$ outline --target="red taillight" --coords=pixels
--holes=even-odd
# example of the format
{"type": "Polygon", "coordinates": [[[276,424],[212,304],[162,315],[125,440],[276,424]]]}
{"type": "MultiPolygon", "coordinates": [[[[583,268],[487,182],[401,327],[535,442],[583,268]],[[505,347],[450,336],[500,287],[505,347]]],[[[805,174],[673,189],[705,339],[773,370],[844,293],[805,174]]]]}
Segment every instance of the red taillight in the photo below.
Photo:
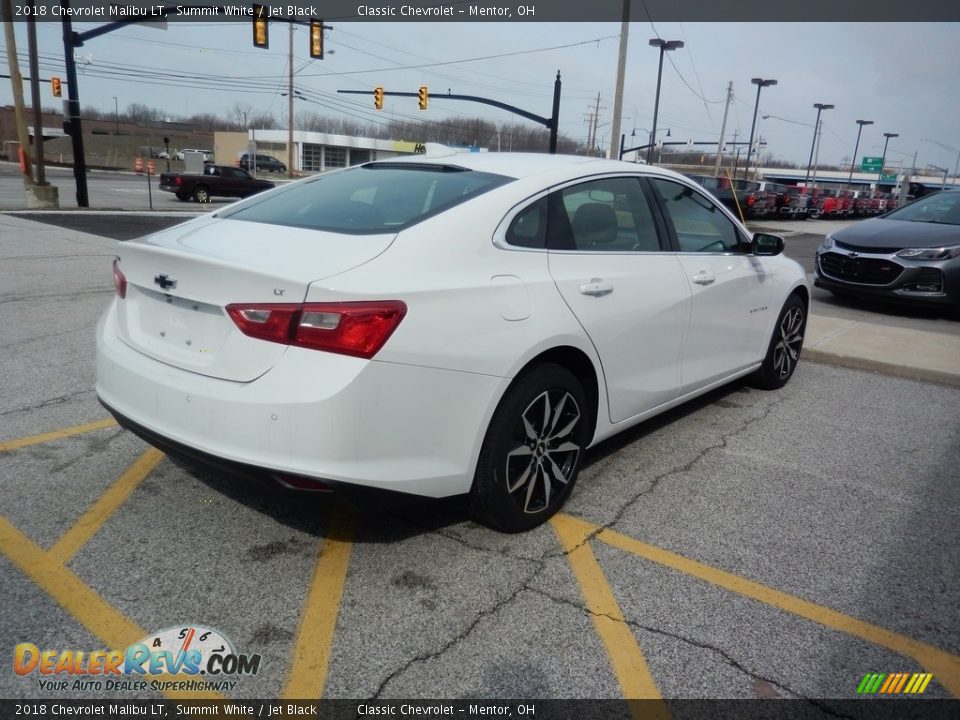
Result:
{"type": "Polygon", "coordinates": [[[755,202],[756,198],[752,195],[747,195],[746,200],[748,206],[752,206],[755,202]]]}
{"type": "Polygon", "coordinates": [[[179,176],[175,176],[175,180],[174,180],[176,185],[182,185],[183,183],[183,177],[178,175],[179,176]]]}
{"type": "Polygon", "coordinates": [[[248,336],[268,341],[349,355],[369,359],[379,351],[406,314],[406,305],[399,301],[371,301],[365,302],[286,304],[234,304],[227,306],[226,310],[240,330],[248,336]]]}
{"type": "Polygon", "coordinates": [[[125,299],[127,287],[127,281],[119,265],[119,258],[115,258],[113,262],[113,275],[117,294],[121,299],[125,299]]]}

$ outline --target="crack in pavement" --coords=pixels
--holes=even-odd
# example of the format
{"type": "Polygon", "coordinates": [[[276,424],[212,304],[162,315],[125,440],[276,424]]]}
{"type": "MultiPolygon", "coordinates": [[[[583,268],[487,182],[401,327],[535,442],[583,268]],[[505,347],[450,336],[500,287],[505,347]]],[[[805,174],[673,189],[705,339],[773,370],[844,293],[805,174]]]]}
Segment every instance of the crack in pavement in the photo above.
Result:
{"type": "Polygon", "coordinates": [[[106,295],[116,293],[115,289],[111,288],[92,289],[80,290],[72,292],[31,295],[12,295],[4,297],[0,297],[0,304],[15,303],[19,302],[64,299],[66,300],[101,295],[106,295]]]}
{"type": "Polygon", "coordinates": [[[91,389],[79,390],[69,394],[49,399],[33,405],[8,410],[0,411],[0,417],[26,411],[35,410],[51,406],[63,404],[79,396],[96,392],[92,387],[91,389]]]}
{"type": "Polygon", "coordinates": [[[566,605],[580,611],[589,616],[602,617],[635,629],[644,630],[651,633],[671,638],[682,642],[688,645],[710,651],[720,656],[728,664],[754,680],[761,680],[782,691],[801,699],[813,701],[783,684],[771,678],[750,670],[723,649],[705,642],[700,642],[676,633],[642,624],[633,620],[616,618],[606,613],[597,613],[585,606],[572,601],[566,598],[556,596],[540,588],[528,588],[533,592],[543,596],[558,604],[566,605]]]}
{"type": "Polygon", "coordinates": [[[14,348],[18,348],[24,345],[52,338],[58,338],[67,334],[83,332],[93,334],[93,330],[96,326],[96,323],[89,323],[91,324],[79,326],[53,333],[31,337],[29,338],[8,343],[4,347],[5,351],[14,348]]]}
{"type": "Polygon", "coordinates": [[[415,664],[438,658],[467,638],[481,622],[484,619],[495,614],[511,603],[525,590],[531,590],[529,584],[546,568],[543,563],[539,563],[532,573],[522,582],[516,590],[489,608],[480,611],[470,624],[461,632],[451,639],[442,647],[435,651],[418,655],[390,673],[382,680],[376,691],[372,694],[371,699],[379,699],[388,684],[415,664]]]}
{"type": "MultiPolygon", "coordinates": [[[[611,529],[619,522],[630,508],[641,498],[654,492],[662,481],[671,476],[688,472],[711,452],[727,448],[730,440],[749,429],[752,425],[765,419],[772,413],[774,409],[784,402],[786,399],[781,393],[778,398],[767,405],[759,415],[746,419],[736,430],[720,436],[720,441],[701,449],[696,456],[679,467],[675,467],[660,474],[649,481],[649,485],[636,493],[624,503],[611,520],[598,526],[592,531],[579,543],[568,551],[559,550],[555,555],[570,554],[593,539],[604,530],[611,529]]],[[[585,518],[578,518],[588,522],[585,518]]]]}

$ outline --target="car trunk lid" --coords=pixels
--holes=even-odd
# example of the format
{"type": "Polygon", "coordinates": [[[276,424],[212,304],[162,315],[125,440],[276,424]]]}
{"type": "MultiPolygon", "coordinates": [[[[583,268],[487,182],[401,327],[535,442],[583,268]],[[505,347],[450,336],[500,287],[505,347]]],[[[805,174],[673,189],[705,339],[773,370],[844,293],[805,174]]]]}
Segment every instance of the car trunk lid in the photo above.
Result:
{"type": "Polygon", "coordinates": [[[351,235],[208,217],[133,241],[119,243],[119,268],[127,282],[126,297],[118,303],[118,334],[124,342],[141,353],[178,368],[221,379],[248,383],[269,370],[286,351],[288,346],[244,336],[224,308],[232,303],[302,303],[310,283],[347,271],[376,257],[390,246],[395,234],[351,235]]]}

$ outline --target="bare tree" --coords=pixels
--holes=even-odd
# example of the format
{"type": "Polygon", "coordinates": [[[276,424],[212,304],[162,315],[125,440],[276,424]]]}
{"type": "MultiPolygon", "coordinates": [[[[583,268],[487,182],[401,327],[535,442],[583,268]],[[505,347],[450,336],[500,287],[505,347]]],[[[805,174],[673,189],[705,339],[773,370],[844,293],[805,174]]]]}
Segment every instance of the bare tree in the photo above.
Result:
{"type": "Polygon", "coordinates": [[[250,127],[249,120],[253,113],[254,108],[251,104],[243,102],[236,102],[232,107],[232,113],[237,129],[241,130],[245,130],[250,127]]]}
{"type": "Polygon", "coordinates": [[[125,113],[121,116],[124,120],[135,123],[149,121],[157,121],[163,119],[163,113],[159,110],[140,103],[133,103],[128,105],[125,113]]]}

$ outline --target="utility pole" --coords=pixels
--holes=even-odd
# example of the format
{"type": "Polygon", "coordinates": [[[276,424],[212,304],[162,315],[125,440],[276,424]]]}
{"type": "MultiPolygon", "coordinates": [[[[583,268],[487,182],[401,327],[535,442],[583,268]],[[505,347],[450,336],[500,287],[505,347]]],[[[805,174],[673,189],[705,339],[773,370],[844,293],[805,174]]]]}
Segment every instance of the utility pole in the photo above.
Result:
{"type": "Polygon", "coordinates": [[[594,121],[595,117],[593,112],[589,111],[584,114],[585,121],[588,126],[587,151],[586,153],[588,157],[592,157],[592,152],[594,145],[594,139],[593,135],[594,129],[594,121]]]}
{"type": "Polygon", "coordinates": [[[7,57],[11,81],[11,87],[14,100],[15,119],[20,147],[20,155],[23,178],[25,186],[32,185],[33,181],[31,170],[29,142],[23,94],[23,80],[19,68],[12,18],[13,14],[10,0],[2,0],[3,14],[7,19],[4,23],[7,57]]]}
{"type": "MultiPolygon", "coordinates": [[[[729,81],[727,92],[727,96],[718,145],[715,166],[715,176],[719,177],[722,158],[722,151],[724,143],[725,131],[729,110],[733,97],[733,82],[729,81]]],[[[736,140],[736,132],[733,139],[736,140]]]]}
{"type": "Polygon", "coordinates": [[[593,120],[593,126],[591,150],[591,156],[593,149],[597,143],[597,135],[600,106],[600,102],[601,94],[598,92],[593,120]]]}
{"type": "Polygon", "coordinates": [[[294,27],[292,21],[289,25],[289,50],[288,59],[289,71],[288,96],[288,176],[293,179],[294,171],[294,153],[293,132],[294,92],[293,77],[294,73],[293,64],[293,43],[294,27]]]}
{"type": "Polygon", "coordinates": [[[611,131],[610,154],[610,159],[619,158],[621,147],[619,143],[621,133],[620,124],[622,109],[622,101],[628,38],[630,7],[630,0],[623,0],[623,7],[618,60],[617,75],[614,104],[614,114],[611,131]]]}

